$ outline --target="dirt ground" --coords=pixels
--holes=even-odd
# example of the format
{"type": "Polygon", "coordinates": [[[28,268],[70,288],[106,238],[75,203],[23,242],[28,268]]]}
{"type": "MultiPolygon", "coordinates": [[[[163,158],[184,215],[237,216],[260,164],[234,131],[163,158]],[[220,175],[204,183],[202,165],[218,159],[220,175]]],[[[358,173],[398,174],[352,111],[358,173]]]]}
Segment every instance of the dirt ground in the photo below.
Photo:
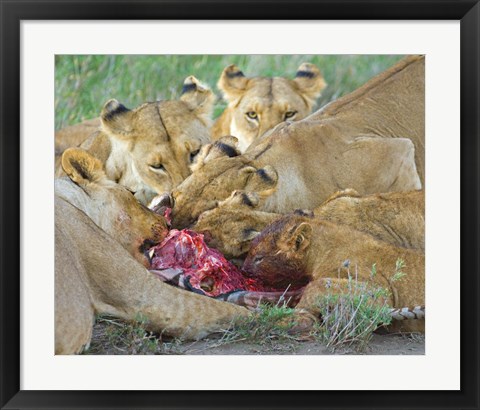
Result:
{"type": "Polygon", "coordinates": [[[298,341],[275,343],[262,345],[243,342],[221,345],[216,345],[215,340],[201,341],[184,345],[182,354],[199,355],[321,355],[344,354],[387,355],[425,355],[425,337],[418,335],[413,336],[393,335],[379,335],[375,334],[369,344],[363,352],[352,348],[339,348],[334,350],[323,345],[316,341],[298,341]]]}
{"type": "Polygon", "coordinates": [[[347,355],[425,355],[425,336],[421,334],[381,334],[375,333],[367,346],[359,350],[358,346],[350,346],[333,349],[328,347],[316,340],[297,340],[293,338],[286,340],[265,340],[260,343],[245,341],[226,342],[218,335],[195,342],[181,342],[176,340],[164,341],[155,336],[146,334],[137,328],[119,327],[117,323],[102,322],[95,324],[91,346],[85,353],[90,354],[108,354],[112,355],[145,354],[184,355],[330,355],[334,354],[347,355]]]}

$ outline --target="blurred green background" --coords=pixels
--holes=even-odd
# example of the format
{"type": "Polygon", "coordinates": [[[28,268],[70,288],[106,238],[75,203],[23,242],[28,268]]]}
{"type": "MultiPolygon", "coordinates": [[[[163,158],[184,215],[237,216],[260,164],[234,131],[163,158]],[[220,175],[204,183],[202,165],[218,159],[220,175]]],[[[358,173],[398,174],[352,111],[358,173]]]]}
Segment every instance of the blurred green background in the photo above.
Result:
{"type": "MultiPolygon", "coordinates": [[[[111,98],[115,98],[128,107],[133,108],[147,101],[178,98],[182,88],[183,81],[188,75],[193,75],[210,86],[220,98],[216,84],[223,69],[230,64],[235,64],[248,76],[281,76],[293,78],[301,62],[311,62],[318,66],[328,84],[317,104],[318,107],[356,89],[370,78],[394,64],[404,56],[397,55],[164,55],[160,56],[128,55],[57,55],[55,62],[55,125],[56,129],[98,116],[104,103],[111,98]]],[[[226,104],[219,98],[215,107],[214,117],[218,116],[223,110],[226,104]]]]}

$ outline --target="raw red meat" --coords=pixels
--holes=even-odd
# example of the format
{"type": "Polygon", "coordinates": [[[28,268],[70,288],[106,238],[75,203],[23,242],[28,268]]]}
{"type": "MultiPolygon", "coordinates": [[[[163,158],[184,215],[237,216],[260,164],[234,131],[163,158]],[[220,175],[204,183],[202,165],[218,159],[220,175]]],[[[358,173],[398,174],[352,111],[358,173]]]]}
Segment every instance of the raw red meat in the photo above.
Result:
{"type": "Polygon", "coordinates": [[[163,215],[167,221],[168,225],[171,226],[171,217],[172,209],[167,207],[164,211],[163,214],[163,215]]]}
{"type": "Polygon", "coordinates": [[[211,249],[205,244],[203,235],[186,229],[180,231],[173,228],[163,242],[153,248],[151,264],[151,268],[156,270],[181,269],[185,277],[193,288],[201,290],[207,295],[213,297],[237,290],[262,291],[267,290],[253,279],[244,277],[241,271],[231,263],[216,249],[211,249]]]}

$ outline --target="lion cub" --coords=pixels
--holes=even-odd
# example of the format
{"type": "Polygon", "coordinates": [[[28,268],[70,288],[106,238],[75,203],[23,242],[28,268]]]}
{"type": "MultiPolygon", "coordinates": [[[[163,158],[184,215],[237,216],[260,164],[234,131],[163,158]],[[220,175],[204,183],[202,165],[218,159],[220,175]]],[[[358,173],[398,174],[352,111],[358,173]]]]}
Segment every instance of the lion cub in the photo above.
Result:
{"type": "Polygon", "coordinates": [[[250,144],[276,125],[284,121],[294,121],[302,119],[311,113],[315,101],[326,86],[323,76],[315,65],[308,63],[304,63],[298,68],[295,79],[291,80],[283,77],[245,77],[241,70],[235,65],[231,65],[225,68],[219,80],[218,85],[228,103],[228,107],[217,120],[212,129],[212,136],[214,140],[226,135],[232,135],[238,138],[240,152],[244,152],[250,144]]]}
{"type": "MultiPolygon", "coordinates": [[[[399,247],[380,241],[369,235],[346,226],[332,223],[319,218],[293,215],[288,215],[269,225],[253,242],[243,266],[244,270],[268,286],[283,288],[289,285],[294,289],[307,285],[298,306],[318,315],[317,299],[322,293],[344,291],[350,274],[357,277],[358,281],[385,288],[390,291],[388,303],[395,308],[422,306],[425,302],[425,266],[424,253],[421,251],[399,247]],[[399,259],[405,263],[402,272],[406,275],[397,281],[393,279],[399,259]],[[376,275],[372,275],[372,268],[375,264],[376,275]]],[[[414,328],[418,331],[418,324],[413,324],[414,328]]]]}

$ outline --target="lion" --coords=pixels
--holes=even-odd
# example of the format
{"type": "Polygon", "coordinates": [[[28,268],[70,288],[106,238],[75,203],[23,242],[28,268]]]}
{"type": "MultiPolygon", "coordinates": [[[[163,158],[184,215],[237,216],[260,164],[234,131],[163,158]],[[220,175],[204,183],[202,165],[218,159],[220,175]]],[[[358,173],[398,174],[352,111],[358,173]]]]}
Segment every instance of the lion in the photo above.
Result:
{"type": "Polygon", "coordinates": [[[73,125],[65,127],[56,131],[55,134],[55,154],[58,161],[57,165],[60,166],[61,156],[66,149],[79,146],[93,134],[99,130],[101,126],[101,118],[95,118],[93,119],[89,119],[73,125]]]}
{"type": "MultiPolygon", "coordinates": [[[[317,217],[287,215],[269,225],[253,242],[243,266],[244,271],[267,286],[275,288],[295,288],[306,286],[302,296],[296,308],[306,310],[317,316],[320,314],[318,300],[321,295],[348,291],[349,281],[354,280],[365,285],[365,289],[381,287],[389,291],[385,301],[394,308],[414,308],[425,305],[425,260],[423,251],[394,246],[345,225],[336,224],[317,217]]],[[[403,331],[419,331],[425,324],[405,321],[403,331]]]]}
{"type": "Polygon", "coordinates": [[[424,56],[412,56],[404,59],[396,65],[368,82],[360,89],[328,105],[323,109],[300,121],[280,124],[250,146],[243,155],[238,155],[232,137],[215,141],[223,146],[223,156],[200,156],[192,174],[168,195],[164,195],[164,201],[174,207],[172,212],[174,227],[185,227],[195,222],[202,212],[215,208],[219,201],[225,200],[236,190],[252,191],[246,186],[251,183],[244,170],[265,170],[261,174],[264,181],[270,181],[272,186],[271,193],[259,206],[259,210],[284,214],[297,209],[314,209],[336,191],[352,188],[362,195],[384,192],[398,192],[416,190],[423,188],[424,162],[424,56]]]}
{"type": "Polygon", "coordinates": [[[195,223],[191,227],[192,230],[203,234],[208,245],[218,250],[228,258],[235,258],[240,257],[248,252],[251,242],[266,226],[280,217],[280,214],[260,211],[257,210],[260,200],[259,195],[254,192],[234,191],[230,197],[223,201],[219,202],[217,207],[208,211],[203,212],[195,223]]]}
{"type": "MultiPolygon", "coordinates": [[[[103,162],[107,177],[131,190],[140,202],[147,204],[156,195],[172,189],[185,179],[190,173],[190,167],[195,161],[201,147],[210,141],[209,124],[214,98],[212,91],[202,84],[195,77],[191,76],[185,80],[182,97],[178,101],[172,100],[146,103],[133,110],[127,108],[115,99],[109,100],[103,107],[100,119],[101,127],[80,145],[103,162]]],[[[63,173],[57,159],[57,177],[63,173]]],[[[77,137],[81,139],[85,136],[80,132],[77,137]]],[[[91,127],[84,124],[83,129],[91,127]]]]}
{"type": "Polygon", "coordinates": [[[73,354],[81,352],[90,342],[95,314],[108,314],[127,321],[138,320],[139,316],[145,318],[148,329],[171,336],[188,339],[198,339],[232,324],[236,318],[249,314],[245,308],[184,291],[164,283],[147,270],[149,248],[162,240],[167,235],[167,224],[165,218],[152,212],[138,202],[128,190],[105,176],[102,162],[79,148],[70,148],[63,154],[62,163],[69,178],[56,179],[55,187],[55,354],[73,354]]]}
{"type": "Polygon", "coordinates": [[[224,98],[228,103],[227,107],[215,123],[212,129],[212,138],[215,140],[226,135],[232,135],[238,138],[240,151],[244,152],[250,144],[276,125],[284,121],[296,121],[304,118],[311,112],[316,100],[327,85],[320,71],[314,64],[304,63],[299,66],[294,80],[281,77],[245,77],[241,70],[235,65],[227,66],[222,73],[218,83],[218,88],[222,91],[224,98]]]}
{"type": "MultiPolygon", "coordinates": [[[[335,222],[369,234],[380,240],[395,246],[421,250],[425,249],[425,198],[424,191],[414,191],[367,195],[362,197],[352,189],[338,192],[333,195],[313,211],[305,210],[295,210],[295,215],[314,216],[327,221],[335,222]]],[[[283,216],[281,214],[259,211],[258,207],[261,200],[256,192],[235,191],[231,196],[224,201],[219,202],[217,207],[201,214],[191,229],[204,234],[208,244],[222,252],[226,257],[235,258],[241,257],[248,252],[252,241],[270,224],[283,216]]]]}
{"type": "Polygon", "coordinates": [[[195,165],[192,169],[192,175],[188,178],[170,194],[166,193],[156,198],[152,203],[158,204],[158,207],[166,206],[172,208],[172,226],[179,229],[187,227],[193,223],[203,211],[216,208],[220,202],[226,199],[237,188],[255,192],[264,197],[271,195],[274,191],[277,184],[277,172],[270,166],[261,167],[255,166],[246,156],[241,156],[236,148],[236,137],[229,136],[207,145],[202,150],[195,165]]]}
{"type": "Polygon", "coordinates": [[[315,217],[343,225],[347,225],[354,229],[367,233],[379,240],[383,241],[395,246],[423,251],[425,247],[425,194],[423,190],[404,192],[383,193],[361,196],[355,190],[346,190],[338,192],[328,199],[319,207],[315,208],[314,213],[315,217]]]}

